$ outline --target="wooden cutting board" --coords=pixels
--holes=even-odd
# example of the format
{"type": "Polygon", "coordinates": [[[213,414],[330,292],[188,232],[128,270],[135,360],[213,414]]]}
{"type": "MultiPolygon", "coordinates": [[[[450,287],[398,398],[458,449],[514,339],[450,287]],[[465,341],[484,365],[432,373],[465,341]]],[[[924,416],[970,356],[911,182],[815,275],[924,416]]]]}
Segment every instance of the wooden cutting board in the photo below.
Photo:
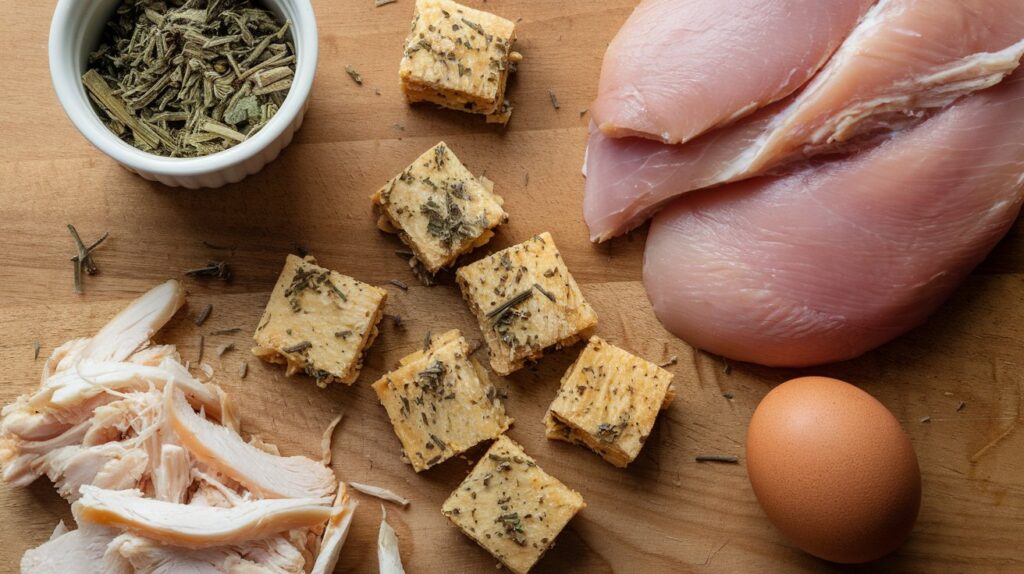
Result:
{"type": "MultiPolygon", "coordinates": [[[[227,259],[236,274],[230,283],[185,281],[191,301],[161,337],[180,345],[184,359],[196,359],[198,334],[206,334],[206,354],[218,382],[242,404],[245,429],[278,443],[285,453],[317,454],[323,428],[336,413],[345,413],[334,447],[335,469],[343,479],[389,487],[414,500],[409,508],[389,510],[409,572],[493,572],[496,561],[445,522],[439,506],[470,468],[459,458],[419,476],[399,460],[399,445],[369,383],[422,343],[425,333],[458,327],[475,339],[480,334],[450,278],[433,288],[420,287],[394,252],[400,243],[376,230],[367,196],[422,152],[443,138],[473,170],[494,180],[512,218],[486,250],[508,246],[545,230],[551,231],[573,273],[600,316],[599,335],[657,362],[678,354],[676,403],[661,418],[640,457],[627,471],[613,468],[588,451],[543,439],[541,419],[578,347],[557,353],[505,380],[508,412],[518,420],[510,433],[548,471],[582,493],[589,505],[566,529],[535,572],[822,572],[840,569],[796,550],[768,523],[749,489],[743,465],[698,464],[693,456],[704,453],[743,455],[747,421],[760,398],[774,385],[799,373],[731,364],[693,350],[663,331],[652,314],[640,281],[643,231],[598,247],[589,243],[580,208],[583,186],[580,170],[588,116],[582,115],[595,93],[603,51],[636,0],[475,0],[469,3],[520,21],[518,46],[526,58],[510,91],[516,114],[507,129],[486,125],[479,117],[405,104],[397,86],[397,68],[414,1],[375,8],[373,0],[315,0],[320,27],[320,66],[306,125],[280,159],[241,184],[214,191],[188,191],[151,184],[121,169],[84,140],[67,120],[50,87],[45,50],[53,2],[6,2],[0,27],[0,354],[3,403],[37,387],[43,357],[66,339],[90,335],[129,300],[156,284],[212,259],[227,259]],[[289,378],[249,356],[250,337],[286,254],[302,245],[328,266],[389,290],[388,313],[403,317],[404,329],[385,323],[357,385],[320,390],[304,377],[289,378]],[[72,293],[68,222],[76,225],[88,242],[108,230],[112,236],[95,256],[102,273],[87,279],[85,296],[72,293]],[[209,320],[199,329],[190,318],[207,303],[214,306],[209,320]],[[346,64],[360,71],[366,83],[358,87],[344,72],[346,64]],[[238,336],[209,336],[211,330],[242,327],[238,336]],[[212,350],[231,341],[238,349],[217,358],[212,350]],[[387,284],[393,278],[413,285],[406,293],[387,284]],[[232,247],[227,251],[210,250],[202,241],[232,247]],[[250,366],[245,381],[237,375],[242,361],[250,366]],[[548,90],[557,94],[562,109],[553,109],[548,90]],[[43,352],[32,359],[36,340],[43,352]]],[[[1024,572],[1024,413],[1024,232],[1020,225],[929,324],[857,361],[802,372],[837,376],[857,383],[877,397],[903,422],[917,450],[924,478],[924,501],[916,530],[905,548],[863,571],[1024,572]]],[[[71,516],[45,479],[24,490],[0,486],[0,572],[15,572],[22,552],[45,541],[57,521],[71,516]]],[[[379,502],[363,496],[338,572],[375,572],[379,502]]]]}

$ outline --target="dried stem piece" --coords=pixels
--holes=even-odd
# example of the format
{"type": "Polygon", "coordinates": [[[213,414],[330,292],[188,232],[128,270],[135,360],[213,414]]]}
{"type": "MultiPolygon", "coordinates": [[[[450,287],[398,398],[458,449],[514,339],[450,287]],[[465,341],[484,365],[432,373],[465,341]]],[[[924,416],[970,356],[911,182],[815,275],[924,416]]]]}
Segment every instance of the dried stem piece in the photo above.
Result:
{"type": "Polygon", "coordinates": [[[82,274],[95,275],[99,270],[92,257],[92,252],[109,237],[109,233],[104,233],[101,238],[89,246],[85,246],[76,228],[70,224],[66,225],[74,241],[78,254],[71,258],[74,265],[74,288],[76,293],[81,294],[84,292],[82,282],[82,274]]]}
{"type": "Polygon", "coordinates": [[[122,2],[104,31],[99,48],[90,55],[82,82],[108,128],[124,141],[144,151],[171,157],[195,157],[219,152],[251,137],[277,113],[290,89],[296,61],[294,47],[288,36],[290,22],[280,23],[272,12],[257,6],[250,0],[135,0],[122,2]]]}

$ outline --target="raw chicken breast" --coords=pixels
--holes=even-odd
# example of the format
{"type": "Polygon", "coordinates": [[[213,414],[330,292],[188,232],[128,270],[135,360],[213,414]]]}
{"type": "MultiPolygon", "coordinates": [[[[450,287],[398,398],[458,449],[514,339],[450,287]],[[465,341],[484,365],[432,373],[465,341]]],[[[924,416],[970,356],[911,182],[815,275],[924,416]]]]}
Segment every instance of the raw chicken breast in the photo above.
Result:
{"type": "Polygon", "coordinates": [[[735,124],[714,130],[685,145],[668,145],[641,138],[610,138],[592,126],[585,161],[586,180],[583,205],[584,219],[589,228],[591,241],[599,243],[627,232],[640,225],[660,209],[665,202],[685,192],[722,183],[722,167],[734,161],[742,150],[750,149],[766,131],[773,118],[787,106],[791,98],[764,108],[735,124]]]}
{"type": "Polygon", "coordinates": [[[270,498],[319,498],[331,496],[335,491],[337,480],[329,468],[311,459],[301,456],[283,457],[268,453],[246,442],[232,429],[212,423],[194,412],[182,393],[174,391],[173,387],[168,387],[165,409],[172,427],[183,446],[199,460],[259,495],[270,498]]]}
{"type": "Polygon", "coordinates": [[[334,512],[330,504],[332,499],[303,499],[247,500],[229,508],[177,504],[143,497],[141,492],[134,490],[113,491],[86,485],[81,488],[81,497],[74,507],[81,522],[119,528],[138,535],[171,545],[192,548],[202,548],[235,544],[267,537],[293,529],[317,527],[329,520],[334,512]]]}
{"type": "Polygon", "coordinates": [[[670,199],[687,192],[757,175],[787,163],[817,154],[844,152],[873,143],[866,137],[904,129],[921,121],[927,112],[944,107],[966,94],[993,86],[1016,69],[1024,52],[1024,4],[1018,0],[881,0],[861,22],[824,69],[787,105],[778,104],[734,125],[722,128],[683,146],[666,146],[644,141],[613,140],[593,132],[589,146],[584,214],[594,241],[603,241],[637,226],[670,199]]]}
{"type": "Polygon", "coordinates": [[[845,38],[875,0],[643,0],[610,44],[604,59],[597,99],[590,109],[600,129],[612,138],[633,135],[674,143],[686,142],[710,129],[731,122],[792,93],[814,75],[845,38]]]}
{"type": "Polygon", "coordinates": [[[1024,53],[1024,4],[1019,0],[880,0],[824,69],[789,108],[774,120],[763,138],[723,174],[727,181],[762,171],[798,154],[806,154],[866,133],[887,131],[913,120],[922,111],[946,107],[961,96],[996,85],[1017,68],[1024,53]]]}
{"type": "Polygon", "coordinates": [[[782,177],[753,180],[680,198],[656,217],[650,231],[644,262],[644,282],[658,318],[669,330],[695,346],[734,359],[776,366],[805,366],[853,358],[915,327],[937,308],[1011,227],[1024,199],[1024,74],[1019,74],[998,86],[964,99],[943,112],[868,152],[782,177]]]}

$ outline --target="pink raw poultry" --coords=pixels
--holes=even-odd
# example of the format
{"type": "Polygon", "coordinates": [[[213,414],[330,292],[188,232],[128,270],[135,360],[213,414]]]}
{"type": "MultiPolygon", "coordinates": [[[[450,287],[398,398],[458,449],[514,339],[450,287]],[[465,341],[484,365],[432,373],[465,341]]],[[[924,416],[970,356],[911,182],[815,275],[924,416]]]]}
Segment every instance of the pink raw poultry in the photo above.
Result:
{"type": "Polygon", "coordinates": [[[752,180],[679,198],[655,218],[648,236],[643,279],[657,316],[669,330],[695,346],[730,358],[775,366],[805,366],[853,358],[917,326],[940,305],[1011,227],[1024,199],[1024,74],[1018,74],[995,88],[970,96],[924,123],[854,157],[804,169],[784,177],[752,180]]]}
{"type": "Polygon", "coordinates": [[[604,58],[598,98],[590,109],[599,127],[610,136],[638,135],[671,143],[685,142],[712,128],[733,121],[792,93],[814,75],[849,33],[875,0],[645,0],[638,6],[611,43],[604,58]]]}
{"type": "MultiPolygon", "coordinates": [[[[869,137],[916,125],[929,110],[942,109],[963,95],[993,86],[1016,69],[1024,52],[1024,4],[1018,0],[882,0],[867,14],[824,69],[800,93],[729,126],[719,128],[685,145],[662,145],[652,141],[610,138],[597,132],[591,134],[584,213],[594,241],[603,241],[637,226],[669,200],[684,193],[754,176],[788,162],[824,152],[846,151],[871,143],[869,137]]],[[[702,91],[710,91],[714,85],[699,84],[702,91]]],[[[706,81],[697,75],[695,82],[706,81]]]]}

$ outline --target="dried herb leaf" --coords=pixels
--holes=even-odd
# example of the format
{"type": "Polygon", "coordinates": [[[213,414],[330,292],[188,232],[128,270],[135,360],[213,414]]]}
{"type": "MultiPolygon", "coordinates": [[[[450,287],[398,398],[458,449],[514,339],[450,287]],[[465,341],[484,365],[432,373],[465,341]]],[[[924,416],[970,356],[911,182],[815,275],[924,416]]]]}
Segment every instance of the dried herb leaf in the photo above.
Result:
{"type": "Polygon", "coordinates": [[[493,321],[499,319],[514,307],[531,298],[533,294],[533,287],[524,291],[516,295],[504,303],[500,305],[486,314],[486,318],[487,318],[493,321]]]}
{"type": "Polygon", "coordinates": [[[293,345],[286,347],[281,350],[284,353],[291,354],[296,353],[300,353],[312,347],[312,342],[308,341],[302,341],[293,345]]]}
{"type": "Polygon", "coordinates": [[[195,326],[201,326],[209,317],[212,311],[212,304],[208,304],[203,307],[194,319],[195,326]]]}
{"type": "Polygon", "coordinates": [[[739,460],[738,456],[728,455],[699,455],[695,457],[695,462],[710,462],[732,464],[737,464],[739,460]]]}
{"type": "Polygon", "coordinates": [[[272,12],[257,6],[250,0],[132,0],[122,2],[105,29],[99,46],[88,58],[88,68],[81,81],[109,129],[129,144],[145,151],[171,157],[194,157],[223,151],[255,134],[276,114],[290,89],[296,61],[292,42],[287,37],[291,22],[280,23],[272,12]]]}
{"type": "Polygon", "coordinates": [[[227,281],[232,276],[232,272],[228,264],[222,261],[209,261],[205,266],[189,270],[184,273],[187,276],[197,278],[215,278],[227,281]]]}

